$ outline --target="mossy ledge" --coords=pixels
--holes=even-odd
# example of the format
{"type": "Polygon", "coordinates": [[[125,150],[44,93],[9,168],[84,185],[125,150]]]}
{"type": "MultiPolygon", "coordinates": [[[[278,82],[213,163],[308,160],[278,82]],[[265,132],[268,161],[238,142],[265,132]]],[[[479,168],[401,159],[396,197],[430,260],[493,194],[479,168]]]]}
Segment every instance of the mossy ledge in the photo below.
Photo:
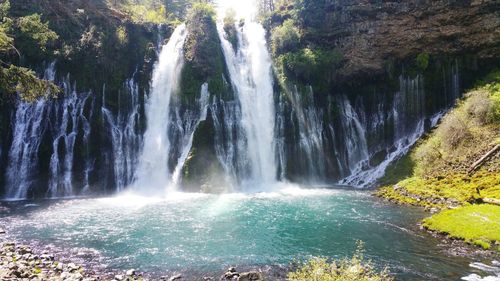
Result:
{"type": "Polygon", "coordinates": [[[406,167],[412,167],[410,176],[393,185],[385,186],[377,191],[376,195],[396,203],[423,207],[435,214],[422,222],[423,227],[429,230],[444,234],[451,238],[463,240],[468,243],[487,249],[500,251],[500,206],[494,205],[500,202],[500,159],[498,151],[500,130],[500,71],[490,73],[487,77],[480,81],[475,89],[466,94],[453,110],[446,114],[437,128],[423,140],[414,147],[409,155],[388,169],[390,177],[385,179],[385,184],[399,177],[397,173],[403,171],[407,175],[406,167]],[[400,169],[399,165],[404,165],[406,169],[400,169]]]}

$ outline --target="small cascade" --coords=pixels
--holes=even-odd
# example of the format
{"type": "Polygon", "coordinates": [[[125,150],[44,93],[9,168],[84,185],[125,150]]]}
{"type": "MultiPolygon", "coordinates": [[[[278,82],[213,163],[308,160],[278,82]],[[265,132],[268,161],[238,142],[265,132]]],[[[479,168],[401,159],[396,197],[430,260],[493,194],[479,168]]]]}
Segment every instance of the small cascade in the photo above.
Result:
{"type": "Polygon", "coordinates": [[[323,113],[322,109],[315,106],[313,100],[313,89],[309,86],[305,94],[301,95],[296,86],[290,94],[290,98],[293,108],[293,113],[297,119],[299,154],[303,162],[305,162],[305,170],[308,176],[308,180],[312,182],[317,183],[325,178],[325,166],[323,134],[323,130],[324,126],[323,121],[323,113]]]}
{"type": "MultiPolygon", "coordinates": [[[[237,144],[245,143],[244,149],[238,145],[231,147],[239,149],[234,152],[238,162],[231,165],[239,167],[245,166],[248,174],[238,174],[238,179],[243,185],[255,187],[275,182],[277,177],[277,169],[275,153],[275,115],[272,71],[271,64],[271,59],[267,49],[264,28],[247,16],[244,26],[236,25],[238,40],[238,50],[234,50],[233,46],[226,38],[222,25],[218,23],[218,29],[223,51],[230,76],[232,86],[241,108],[241,119],[236,119],[239,127],[236,136],[245,140],[236,140],[237,144]]],[[[237,113],[237,109],[232,112],[237,113]]]]}
{"type": "Polygon", "coordinates": [[[8,157],[8,165],[6,173],[6,183],[7,189],[6,198],[11,199],[20,199],[27,198],[28,192],[33,183],[36,179],[38,164],[38,152],[43,133],[47,127],[47,121],[48,108],[45,101],[40,100],[32,104],[22,102],[18,102],[13,130],[13,140],[8,157]]]}
{"type": "MultiPolygon", "coordinates": [[[[42,99],[32,103],[18,101],[15,117],[13,121],[13,141],[10,147],[8,165],[6,174],[7,186],[6,199],[24,199],[28,197],[31,187],[42,184],[40,171],[44,166],[49,168],[47,197],[64,197],[77,195],[73,188],[74,182],[74,175],[75,147],[78,138],[81,138],[82,149],[86,155],[82,160],[84,164],[84,171],[78,180],[84,190],[89,188],[89,174],[93,167],[93,163],[89,155],[89,141],[91,128],[89,120],[93,113],[93,99],[90,92],[81,94],[76,93],[76,87],[70,85],[69,75],[63,79],[62,86],[64,96],[58,99],[42,99]],[[39,159],[41,147],[47,137],[50,141],[52,150],[49,161],[41,163],[43,159],[39,159]],[[85,108],[91,98],[89,111],[85,113],[85,108]]],[[[45,80],[55,81],[55,61],[47,69],[44,74],[45,80]]]]}
{"type": "Polygon", "coordinates": [[[140,147],[142,146],[142,134],[138,128],[140,124],[141,117],[140,112],[141,105],[139,101],[139,86],[132,77],[125,84],[126,91],[125,100],[120,102],[120,106],[115,116],[104,104],[101,110],[110,133],[112,145],[114,175],[115,183],[117,191],[120,191],[133,182],[137,165],[140,147]]]}
{"type": "Polygon", "coordinates": [[[168,159],[170,152],[169,128],[171,124],[171,112],[170,103],[172,95],[178,91],[180,76],[183,64],[183,47],[187,33],[185,25],[180,25],[173,33],[168,43],[162,48],[157,65],[155,67],[153,74],[150,96],[146,104],[146,111],[147,127],[144,137],[144,144],[140,158],[137,173],[137,178],[135,185],[135,190],[145,193],[157,193],[162,191],[171,186],[170,170],[168,164],[168,159]]]}
{"type": "MultiPolygon", "coordinates": [[[[6,198],[11,199],[22,199],[27,198],[29,190],[37,179],[38,161],[38,152],[42,141],[42,137],[44,133],[48,128],[50,110],[49,101],[42,99],[33,103],[29,103],[18,100],[17,107],[13,123],[13,139],[8,157],[8,165],[6,173],[6,183],[7,189],[6,198]]],[[[55,75],[55,61],[45,70],[44,78],[53,82],[55,75]]]]}
{"type": "Polygon", "coordinates": [[[175,111],[176,113],[174,122],[176,126],[172,128],[177,138],[178,147],[180,147],[179,154],[177,158],[177,163],[173,171],[172,178],[172,185],[177,187],[181,179],[181,173],[192,147],[193,140],[195,132],[199,124],[207,118],[208,103],[210,94],[208,90],[208,84],[206,83],[202,85],[200,97],[197,102],[200,107],[195,110],[186,110],[181,118],[179,107],[177,107],[175,111]]]}
{"type": "Polygon", "coordinates": [[[226,182],[233,183],[233,181],[238,179],[238,175],[247,174],[249,173],[245,170],[247,168],[246,161],[241,161],[241,157],[246,155],[241,153],[245,151],[246,143],[245,138],[241,129],[239,120],[241,120],[242,116],[241,108],[237,101],[225,101],[214,96],[210,106],[211,117],[213,121],[215,134],[214,135],[215,151],[218,160],[224,169],[226,178],[225,177],[226,182]]]}
{"type": "MultiPolygon", "coordinates": [[[[355,118],[351,118],[354,122],[358,135],[346,138],[350,175],[345,178],[339,183],[362,187],[368,186],[375,183],[377,179],[383,176],[388,165],[406,154],[414,143],[425,133],[425,125],[426,115],[424,101],[425,103],[425,94],[423,88],[423,80],[421,76],[412,79],[400,77],[400,90],[395,94],[390,117],[393,121],[394,135],[393,140],[384,147],[369,150],[366,139],[367,129],[355,118]],[[380,162],[373,165],[370,161],[381,148],[385,153],[385,158],[380,162]]],[[[371,119],[375,120],[371,129],[375,129],[381,125],[385,125],[388,121],[381,121],[382,112],[376,112],[371,119]]],[[[349,120],[349,116],[355,116],[354,111],[347,100],[344,103],[345,114],[349,120]]],[[[441,113],[439,113],[431,118],[432,123],[436,123],[441,113]]],[[[345,132],[352,132],[346,127],[344,127],[345,132]]],[[[384,107],[380,106],[377,108],[381,109],[384,107]]]]}
{"type": "Polygon", "coordinates": [[[285,115],[287,110],[284,95],[280,95],[278,99],[278,103],[276,107],[276,118],[275,116],[276,124],[275,137],[276,157],[279,164],[279,173],[278,173],[280,181],[285,181],[287,173],[287,155],[286,132],[286,119],[285,115]]]}
{"type": "MultiPolygon", "coordinates": [[[[53,109],[51,113],[55,121],[52,125],[52,136],[54,137],[52,145],[53,152],[49,163],[50,175],[48,194],[50,198],[74,196],[73,185],[73,170],[75,145],[78,136],[80,127],[83,131],[83,146],[88,148],[88,137],[90,133],[90,127],[89,120],[84,113],[84,108],[88,99],[92,96],[91,92],[80,94],[76,93],[76,86],[70,86],[69,74],[63,82],[63,87],[65,96],[62,102],[54,104],[53,109]]],[[[88,186],[88,182],[83,184],[88,186]]]]}

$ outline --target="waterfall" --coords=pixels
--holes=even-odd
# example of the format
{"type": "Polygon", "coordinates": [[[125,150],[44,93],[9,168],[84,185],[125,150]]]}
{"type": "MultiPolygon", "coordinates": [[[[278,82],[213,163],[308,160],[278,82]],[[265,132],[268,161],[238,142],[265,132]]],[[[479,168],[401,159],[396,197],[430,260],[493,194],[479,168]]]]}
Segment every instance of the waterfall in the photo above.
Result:
{"type": "Polygon", "coordinates": [[[125,102],[121,102],[116,116],[103,104],[102,110],[102,115],[107,125],[111,137],[113,157],[113,168],[115,183],[117,191],[121,191],[133,181],[137,164],[139,151],[142,144],[142,135],[138,128],[141,117],[140,115],[139,86],[134,80],[135,72],[132,78],[125,83],[126,91],[125,102]]]}
{"type": "Polygon", "coordinates": [[[144,144],[140,158],[137,173],[137,179],[135,183],[135,189],[141,192],[150,193],[157,193],[163,191],[167,188],[172,189],[172,184],[170,176],[171,172],[168,165],[168,159],[170,152],[169,130],[171,125],[171,112],[170,104],[171,98],[178,90],[180,80],[180,76],[184,60],[183,47],[187,33],[184,24],[176,28],[169,41],[162,49],[159,58],[158,62],[154,69],[151,86],[151,93],[145,106],[146,108],[147,129],[144,135],[144,144]]]}
{"type": "MultiPolygon", "coordinates": [[[[63,82],[63,87],[65,96],[62,102],[54,104],[52,113],[55,121],[52,125],[52,136],[54,137],[52,145],[53,152],[51,157],[49,166],[50,170],[50,175],[48,197],[63,197],[74,196],[73,185],[73,170],[75,145],[78,136],[80,125],[83,131],[83,146],[88,146],[88,137],[90,133],[90,126],[88,118],[84,115],[84,108],[88,100],[92,93],[90,92],[79,94],[76,91],[76,85],[72,87],[70,83],[69,74],[63,82]]],[[[82,185],[88,185],[88,182],[82,185]]]]}
{"type": "MultiPolygon", "coordinates": [[[[75,145],[78,137],[81,136],[83,148],[88,153],[88,149],[91,126],[89,120],[92,114],[92,102],[89,112],[85,113],[85,106],[92,93],[77,94],[75,86],[71,87],[69,76],[63,79],[62,85],[64,96],[59,99],[41,99],[33,103],[18,100],[15,116],[13,122],[13,140],[9,151],[6,178],[7,191],[6,198],[11,199],[26,199],[29,195],[30,189],[39,184],[41,179],[40,172],[41,164],[48,165],[49,173],[47,197],[54,197],[75,196],[73,186],[75,145]],[[52,150],[49,163],[40,163],[40,147],[44,140],[44,136],[50,137],[52,150]]],[[[85,168],[81,182],[84,189],[88,189],[88,179],[93,163],[88,155],[83,160],[85,168]]],[[[55,61],[46,69],[43,79],[54,81],[56,73],[55,68],[55,61]]]]}
{"type": "Polygon", "coordinates": [[[176,109],[176,128],[179,133],[178,141],[180,144],[180,153],[177,159],[177,165],[176,165],[172,175],[172,182],[174,187],[180,183],[181,177],[181,173],[192,147],[194,134],[199,124],[207,118],[208,103],[210,94],[208,90],[208,84],[204,83],[201,88],[201,92],[200,97],[197,102],[200,107],[195,110],[187,110],[183,116],[185,118],[181,118],[179,112],[179,108],[176,109]]]}
{"type": "Polygon", "coordinates": [[[314,95],[312,87],[308,86],[305,94],[301,95],[296,86],[290,93],[290,98],[293,108],[293,113],[297,119],[298,137],[299,151],[298,152],[301,156],[305,156],[302,160],[305,164],[305,168],[308,174],[307,179],[313,183],[318,183],[324,179],[325,173],[324,167],[326,161],[324,157],[323,128],[324,128],[323,119],[323,113],[322,109],[315,106],[313,96],[314,95]]]}
{"type": "Polygon", "coordinates": [[[253,186],[276,182],[277,170],[275,148],[275,113],[273,91],[273,82],[271,60],[266,44],[265,31],[261,25],[247,18],[243,26],[235,25],[238,36],[238,49],[234,50],[232,44],[227,40],[221,22],[217,25],[223,51],[234,91],[241,109],[241,119],[238,119],[241,132],[238,136],[244,137],[245,149],[237,152],[238,166],[247,166],[248,173],[239,179],[244,185],[253,186]]]}
{"type": "MultiPolygon", "coordinates": [[[[423,80],[421,76],[417,75],[414,79],[399,77],[400,89],[395,95],[391,110],[394,132],[394,136],[393,140],[388,147],[383,148],[385,151],[385,157],[381,162],[374,165],[369,163],[375,153],[380,152],[375,149],[368,150],[365,134],[367,130],[365,126],[359,122],[354,111],[346,99],[344,105],[345,115],[350,116],[355,125],[356,131],[358,132],[356,136],[348,137],[347,144],[348,158],[350,175],[344,178],[340,183],[362,187],[368,186],[373,184],[384,175],[385,171],[389,164],[406,154],[414,143],[425,133],[425,122],[426,118],[425,105],[425,94],[423,88],[423,80]]],[[[372,117],[373,129],[386,123],[381,118],[381,113],[377,112],[372,117]]],[[[430,118],[433,127],[442,114],[442,113],[438,113],[430,118]]],[[[351,135],[352,130],[344,126],[345,135],[351,135]]],[[[380,112],[383,107],[378,107],[380,112]]]]}

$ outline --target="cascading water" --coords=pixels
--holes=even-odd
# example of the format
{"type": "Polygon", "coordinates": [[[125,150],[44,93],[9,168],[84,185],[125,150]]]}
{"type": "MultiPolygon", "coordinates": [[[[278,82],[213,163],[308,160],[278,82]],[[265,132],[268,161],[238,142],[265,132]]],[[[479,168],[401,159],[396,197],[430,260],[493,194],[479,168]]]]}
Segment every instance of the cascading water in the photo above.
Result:
{"type": "MultiPolygon", "coordinates": [[[[66,197],[75,195],[73,188],[73,170],[75,143],[78,136],[80,125],[83,131],[83,140],[88,142],[88,136],[90,132],[90,126],[89,121],[84,114],[84,108],[89,98],[92,94],[91,92],[80,94],[76,93],[76,86],[71,87],[68,75],[63,84],[64,92],[67,94],[62,103],[55,105],[53,112],[56,122],[53,126],[54,130],[52,134],[55,137],[53,141],[53,153],[50,160],[50,177],[48,193],[49,197],[66,197]],[[63,147],[62,154],[59,148],[63,147]]],[[[82,145],[87,147],[87,142],[82,145]]],[[[88,182],[82,185],[88,185],[88,182]]]]}
{"type": "MultiPolygon", "coordinates": [[[[273,83],[271,59],[267,50],[264,27],[253,21],[251,16],[246,16],[244,26],[235,25],[238,37],[238,49],[234,50],[233,46],[226,38],[222,25],[218,23],[218,29],[223,51],[233,87],[241,109],[241,118],[238,125],[240,131],[236,136],[245,138],[236,142],[245,142],[244,150],[241,146],[237,146],[237,166],[245,166],[248,174],[240,176],[239,180],[244,185],[253,187],[267,185],[276,181],[277,173],[275,150],[275,113],[273,91],[273,83]]],[[[233,171],[228,171],[233,174],[238,174],[233,171]]]]}
{"type": "MultiPolygon", "coordinates": [[[[423,80],[421,76],[412,79],[400,77],[400,89],[395,95],[391,112],[391,119],[393,120],[394,138],[389,147],[369,150],[367,146],[366,135],[366,125],[362,125],[357,118],[352,118],[357,132],[357,136],[348,137],[348,151],[350,151],[349,163],[350,175],[344,178],[340,183],[362,187],[371,185],[378,179],[384,175],[386,169],[393,161],[398,159],[409,151],[411,147],[425,132],[425,127],[426,115],[424,103],[425,103],[425,93],[423,87],[423,80]],[[386,150],[385,158],[379,163],[372,165],[369,162],[380,149],[386,150]]],[[[376,112],[371,118],[372,122],[371,130],[375,130],[378,126],[382,126],[385,122],[381,116],[380,112],[376,112]]],[[[345,116],[357,116],[357,115],[346,99],[344,103],[345,116]]],[[[441,112],[431,117],[431,126],[435,126],[442,114],[441,112]]],[[[344,128],[346,132],[352,131],[344,128]]]]}
{"type": "Polygon", "coordinates": [[[155,193],[162,192],[167,188],[171,188],[170,170],[168,166],[168,158],[170,151],[170,141],[168,137],[168,133],[170,122],[170,106],[171,96],[178,90],[181,72],[183,64],[183,47],[187,34],[185,25],[180,25],[173,33],[168,43],[162,48],[157,65],[155,67],[152,79],[151,93],[146,104],[147,129],[144,135],[144,144],[140,158],[137,173],[137,178],[135,185],[135,190],[145,193],[155,193]]]}
{"type": "MultiPolygon", "coordinates": [[[[81,136],[83,149],[88,151],[88,145],[91,127],[89,120],[92,115],[92,101],[89,112],[83,112],[91,96],[90,92],[80,94],[76,92],[76,86],[71,86],[69,75],[63,79],[62,86],[65,97],[55,100],[39,100],[34,103],[18,102],[13,127],[13,141],[9,153],[9,164],[6,175],[7,179],[7,190],[6,199],[26,199],[30,190],[40,179],[39,174],[40,165],[39,161],[40,147],[46,134],[52,141],[52,151],[48,165],[49,171],[48,189],[46,193],[46,197],[65,197],[77,195],[73,188],[74,182],[74,171],[75,145],[78,137],[81,136]]],[[[83,161],[85,167],[80,182],[84,190],[88,187],[88,174],[92,167],[92,161],[88,156],[83,161]]],[[[45,70],[44,79],[55,81],[55,61],[45,70]]]]}
{"type": "Polygon", "coordinates": [[[121,191],[133,181],[137,164],[139,151],[142,144],[142,135],[138,129],[141,117],[139,110],[141,105],[139,101],[139,86],[132,77],[125,83],[126,89],[126,100],[121,102],[116,116],[106,107],[104,101],[101,111],[104,118],[110,131],[113,151],[113,163],[115,183],[117,191],[121,191]]]}
{"type": "Polygon", "coordinates": [[[186,110],[182,116],[179,112],[180,111],[178,107],[176,109],[176,114],[174,132],[177,132],[177,138],[180,148],[176,166],[172,174],[172,185],[177,187],[181,180],[181,173],[192,147],[194,134],[198,126],[201,122],[206,120],[207,116],[209,98],[210,94],[208,90],[208,84],[206,83],[202,85],[200,97],[197,102],[200,107],[193,110],[186,110]]]}

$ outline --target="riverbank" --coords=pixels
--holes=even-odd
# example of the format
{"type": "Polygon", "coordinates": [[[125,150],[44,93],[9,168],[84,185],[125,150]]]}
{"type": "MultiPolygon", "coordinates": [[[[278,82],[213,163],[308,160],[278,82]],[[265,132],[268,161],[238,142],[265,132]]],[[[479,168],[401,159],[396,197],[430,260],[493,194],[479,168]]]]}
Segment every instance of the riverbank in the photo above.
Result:
{"type": "MultiPolygon", "coordinates": [[[[500,137],[500,71],[491,74],[474,90],[466,94],[464,99],[451,111],[445,116],[440,124],[430,135],[415,146],[410,154],[398,163],[411,167],[409,176],[396,184],[384,187],[377,191],[376,195],[398,204],[421,206],[434,215],[422,221],[422,226],[431,231],[443,234],[454,239],[460,239],[468,243],[487,249],[500,251],[500,137]]],[[[394,166],[393,170],[406,170],[394,166]]]]}
{"type": "MultiPolygon", "coordinates": [[[[109,269],[102,267],[96,270],[89,262],[88,268],[85,263],[79,264],[71,261],[82,260],[74,256],[57,257],[60,255],[46,250],[39,249],[34,245],[29,245],[17,242],[8,237],[6,231],[0,228],[0,280],[19,280],[42,281],[46,280],[55,281],[95,281],[99,280],[120,281],[137,281],[158,280],[169,281],[194,280],[192,276],[180,274],[179,273],[167,276],[158,276],[140,272],[134,269],[120,271],[109,269]],[[68,261],[66,263],[60,260],[68,261]]],[[[196,278],[196,280],[204,280],[208,281],[212,280],[255,281],[264,281],[264,274],[258,271],[240,272],[234,267],[230,267],[226,272],[219,277],[211,277],[207,276],[196,278]]],[[[267,280],[284,280],[286,275],[286,271],[276,269],[272,271],[268,269],[267,273],[277,278],[267,280]]]]}

